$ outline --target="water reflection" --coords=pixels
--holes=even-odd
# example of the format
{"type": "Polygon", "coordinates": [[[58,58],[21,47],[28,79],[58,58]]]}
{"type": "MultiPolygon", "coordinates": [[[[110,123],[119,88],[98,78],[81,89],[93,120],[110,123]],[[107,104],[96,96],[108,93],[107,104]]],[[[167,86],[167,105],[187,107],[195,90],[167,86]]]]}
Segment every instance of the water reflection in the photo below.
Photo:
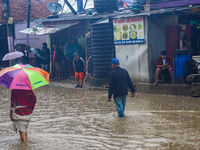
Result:
{"type": "Polygon", "coordinates": [[[97,149],[134,149],[138,150],[155,149],[198,149],[200,146],[200,130],[199,126],[200,122],[200,117],[199,98],[176,96],[141,94],[137,94],[135,98],[128,97],[125,113],[126,117],[122,118],[118,118],[114,102],[108,103],[107,100],[107,92],[103,91],[87,90],[70,89],[58,87],[50,87],[46,86],[35,90],[37,98],[36,108],[35,109],[28,130],[28,143],[21,143],[19,139],[19,135],[13,132],[11,126],[11,122],[9,119],[10,91],[0,86],[0,92],[1,96],[0,115],[2,119],[0,121],[0,149],[14,149],[18,150],[29,149],[97,149]]]}

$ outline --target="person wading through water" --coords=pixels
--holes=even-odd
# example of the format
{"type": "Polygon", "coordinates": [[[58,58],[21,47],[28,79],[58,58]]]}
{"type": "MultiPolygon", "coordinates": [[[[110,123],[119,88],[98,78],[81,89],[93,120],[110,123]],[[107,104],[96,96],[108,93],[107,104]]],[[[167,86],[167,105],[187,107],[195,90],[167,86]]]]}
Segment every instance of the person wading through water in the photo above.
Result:
{"type": "Polygon", "coordinates": [[[128,93],[127,85],[131,90],[132,94],[131,95],[133,98],[135,95],[135,90],[130,77],[127,71],[128,70],[122,69],[124,68],[119,67],[119,60],[115,58],[111,60],[113,70],[110,72],[109,77],[109,83],[108,98],[108,102],[112,101],[111,100],[112,95],[114,94],[114,101],[117,109],[118,115],[118,117],[124,117],[124,113],[126,102],[126,100],[128,93]]]}
{"type": "Polygon", "coordinates": [[[11,105],[10,114],[10,118],[13,123],[12,125],[14,130],[17,134],[18,131],[20,134],[21,139],[23,142],[27,142],[27,130],[29,123],[31,119],[31,115],[35,107],[36,99],[36,97],[33,91],[31,90],[23,90],[13,89],[11,92],[11,105]]]}

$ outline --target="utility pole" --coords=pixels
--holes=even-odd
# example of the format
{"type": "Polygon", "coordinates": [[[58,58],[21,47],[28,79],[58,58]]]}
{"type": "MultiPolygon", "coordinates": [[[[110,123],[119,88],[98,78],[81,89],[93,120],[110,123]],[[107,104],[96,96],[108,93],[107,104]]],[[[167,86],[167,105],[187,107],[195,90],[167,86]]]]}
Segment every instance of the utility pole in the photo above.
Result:
{"type": "Polygon", "coordinates": [[[6,19],[6,23],[7,33],[7,37],[8,37],[10,33],[9,32],[8,20],[10,16],[10,11],[9,0],[3,0],[3,5],[2,3],[3,7],[2,8],[4,13],[3,16],[2,20],[3,19],[6,19]]]}
{"type": "Polygon", "coordinates": [[[69,8],[75,16],[76,14],[77,16],[77,12],[76,12],[68,1],[69,0],[64,0],[64,1],[69,8]]]}
{"type": "MultiPolygon", "coordinates": [[[[31,27],[30,26],[30,14],[31,4],[31,0],[28,0],[28,6],[27,19],[27,28],[31,27]]],[[[29,47],[29,34],[27,34],[27,44],[29,47]]],[[[27,58],[28,56],[28,49],[27,51],[27,58]]]]}
{"type": "MultiPolygon", "coordinates": [[[[11,21],[10,23],[9,19],[11,19],[10,15],[10,11],[9,0],[3,0],[3,8],[2,6],[4,13],[3,18],[1,19],[6,19],[7,36],[8,46],[8,51],[10,52],[14,51],[13,38],[13,24],[12,26],[13,22],[11,21]]],[[[10,62],[9,62],[11,66],[12,64],[11,60],[10,62]]]]}
{"type": "Polygon", "coordinates": [[[31,4],[31,0],[28,0],[28,9],[27,22],[27,28],[31,27],[30,26],[30,12],[31,4]]]}

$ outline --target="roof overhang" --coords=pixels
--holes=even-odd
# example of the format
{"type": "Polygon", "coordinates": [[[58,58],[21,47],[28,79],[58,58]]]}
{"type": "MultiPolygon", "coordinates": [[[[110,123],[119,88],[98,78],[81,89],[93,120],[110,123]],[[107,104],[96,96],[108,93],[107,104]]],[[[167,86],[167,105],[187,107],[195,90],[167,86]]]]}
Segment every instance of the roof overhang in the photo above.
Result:
{"type": "Polygon", "coordinates": [[[76,22],[74,23],[65,24],[53,25],[49,26],[37,27],[33,27],[25,29],[24,29],[18,32],[20,32],[26,34],[38,35],[39,36],[45,35],[52,34],[67,28],[74,25],[78,24],[80,22],[76,22]]]}
{"type": "Polygon", "coordinates": [[[167,8],[163,9],[155,10],[148,12],[146,12],[135,14],[132,13],[124,15],[119,15],[115,17],[113,17],[114,19],[121,18],[137,17],[138,16],[147,16],[159,14],[162,14],[174,12],[184,12],[186,13],[192,14],[196,14],[200,15],[200,11],[199,13],[194,13],[190,12],[187,10],[189,10],[195,8],[200,8],[200,5],[196,5],[198,6],[184,7],[167,8]],[[188,11],[187,13],[184,11],[188,11]]]}

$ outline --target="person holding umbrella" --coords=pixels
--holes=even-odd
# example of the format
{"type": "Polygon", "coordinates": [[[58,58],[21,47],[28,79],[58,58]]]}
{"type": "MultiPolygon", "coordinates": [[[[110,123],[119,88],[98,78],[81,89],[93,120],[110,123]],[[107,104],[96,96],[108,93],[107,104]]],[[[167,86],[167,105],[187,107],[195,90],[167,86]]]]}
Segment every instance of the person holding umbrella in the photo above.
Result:
{"type": "Polygon", "coordinates": [[[13,66],[5,68],[0,71],[0,84],[8,88],[8,89],[12,89],[11,94],[11,101],[10,118],[13,123],[13,128],[15,132],[19,132],[20,134],[21,139],[23,142],[27,142],[27,130],[31,117],[31,115],[35,107],[36,99],[36,97],[33,91],[36,88],[49,84],[49,73],[39,68],[36,68],[30,65],[23,65],[17,64],[13,66]]]}
{"type": "Polygon", "coordinates": [[[22,63],[20,58],[16,58],[15,60],[15,64],[24,64],[22,63]]]}
{"type": "Polygon", "coordinates": [[[35,59],[33,60],[34,66],[35,67],[41,68],[41,58],[39,57],[35,54],[34,53],[35,59]]]}
{"type": "Polygon", "coordinates": [[[44,52],[38,48],[30,48],[30,51],[34,53],[35,59],[33,60],[34,66],[35,67],[41,68],[41,62],[43,59],[46,60],[46,57],[44,52]]]}
{"type": "Polygon", "coordinates": [[[43,71],[44,70],[48,72],[49,72],[50,57],[50,51],[48,47],[47,49],[47,43],[44,43],[42,44],[43,48],[42,46],[42,51],[43,51],[45,55],[45,59],[42,59],[41,61],[43,71]]]}
{"type": "Polygon", "coordinates": [[[17,134],[18,131],[20,133],[20,137],[23,142],[27,142],[27,130],[29,123],[31,119],[31,115],[34,109],[36,101],[36,97],[33,91],[31,90],[23,90],[13,89],[11,92],[11,103],[10,118],[13,123],[12,125],[14,130],[17,134]]]}
{"type": "Polygon", "coordinates": [[[23,64],[28,64],[29,62],[29,55],[28,50],[24,49],[23,51],[22,49],[22,54],[23,52],[24,56],[22,56],[23,60],[23,64]]]}

